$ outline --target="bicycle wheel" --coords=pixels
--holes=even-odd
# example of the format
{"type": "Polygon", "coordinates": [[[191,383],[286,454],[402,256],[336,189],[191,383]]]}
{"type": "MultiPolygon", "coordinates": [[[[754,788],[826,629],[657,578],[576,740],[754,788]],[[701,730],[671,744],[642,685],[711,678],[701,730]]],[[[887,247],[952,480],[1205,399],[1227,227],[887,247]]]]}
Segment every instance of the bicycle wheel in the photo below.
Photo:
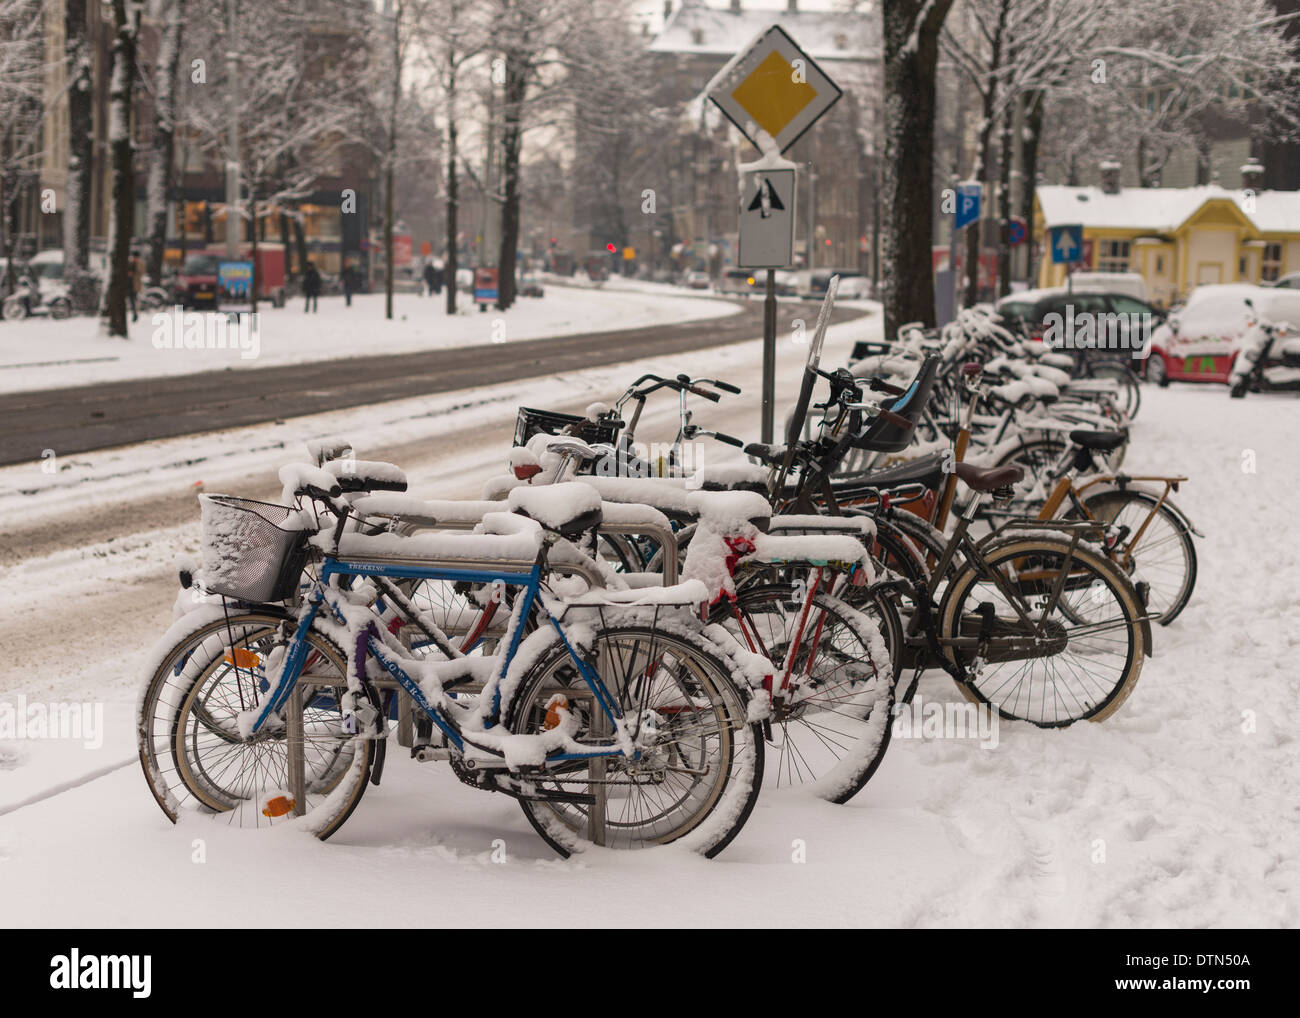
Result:
{"type": "Polygon", "coordinates": [[[359,802],[371,772],[376,742],[351,736],[343,732],[341,699],[346,687],[346,656],[326,636],[309,633],[309,651],[302,677],[305,802],[297,804],[290,791],[287,732],[282,728],[244,740],[238,732],[238,713],[253,706],[267,684],[267,663],[284,649],[293,630],[293,620],[276,614],[252,612],[200,623],[160,657],[140,702],[137,733],[141,765],[157,802],[174,823],[184,809],[215,816],[229,826],[259,828],[295,821],[324,841],[342,825],[359,802]]]}
{"type": "MultiPolygon", "coordinates": [[[[1109,557],[1136,581],[1145,581],[1149,586],[1147,607],[1149,614],[1158,615],[1160,625],[1168,625],[1183,609],[1190,599],[1197,577],[1197,559],[1191,532],[1182,518],[1152,493],[1130,489],[1097,492],[1082,499],[1088,514],[1095,520],[1120,527],[1123,535],[1109,557]]],[[[1073,509],[1067,518],[1078,518],[1073,509]]]]}
{"type": "Polygon", "coordinates": [[[940,609],[940,640],[949,659],[969,668],[976,652],[972,640],[988,629],[986,660],[980,673],[958,686],[968,698],[997,709],[1003,718],[1026,720],[1041,727],[1059,727],[1085,719],[1100,721],[1112,715],[1131,693],[1140,675],[1145,647],[1138,595],[1121,571],[1095,551],[1052,538],[1030,537],[1009,540],[984,550],[981,564],[965,566],[949,585],[940,609]],[[1068,568],[1063,591],[1049,613],[1046,605],[1062,571],[1068,568]],[[996,571],[1013,591],[1010,595],[993,581],[996,571]],[[961,652],[951,641],[964,638],[968,645],[961,652]],[[1026,613],[1032,624],[1022,621],[1020,612],[1026,613]]]}
{"type": "MultiPolygon", "coordinates": [[[[729,667],[704,638],[685,632],[670,634],[650,626],[605,627],[596,636],[588,658],[619,707],[632,736],[644,749],[640,761],[615,756],[558,763],[533,776],[540,798],[519,800],[530,825],[556,852],[566,857],[585,842],[625,849],[638,849],[680,841],[708,857],[718,855],[737,834],[751,812],[763,780],[762,731],[747,721],[747,698],[729,677],[729,667]],[[594,796],[595,803],[563,801],[564,796],[594,796]]],[[[507,715],[511,732],[531,735],[549,728],[548,709],[559,696],[579,721],[573,737],[581,743],[609,744],[611,728],[566,649],[562,645],[530,669],[519,684],[507,715]]]]}
{"type": "MultiPolygon", "coordinates": [[[[830,802],[846,803],[870,780],[888,748],[895,673],[882,635],[880,617],[870,617],[861,609],[876,602],[864,601],[858,609],[822,592],[816,593],[795,656],[793,678],[806,677],[793,703],[776,707],[771,726],[779,736],[772,745],[778,756],[775,769],[768,767],[768,781],[775,785],[805,785],[830,802]]],[[[761,653],[769,657],[778,683],[799,630],[807,595],[791,584],[772,584],[741,589],[735,608],[761,653]]],[[[710,620],[728,627],[743,646],[746,640],[729,602],[717,605],[710,620]]],[[[892,612],[894,607],[885,600],[882,611],[892,612]]]]}
{"type": "Polygon", "coordinates": [[[1098,379],[1109,379],[1115,381],[1119,387],[1119,405],[1130,420],[1136,418],[1141,402],[1141,392],[1139,380],[1127,364],[1118,361],[1102,359],[1089,365],[1088,372],[1090,377],[1098,379]]]}

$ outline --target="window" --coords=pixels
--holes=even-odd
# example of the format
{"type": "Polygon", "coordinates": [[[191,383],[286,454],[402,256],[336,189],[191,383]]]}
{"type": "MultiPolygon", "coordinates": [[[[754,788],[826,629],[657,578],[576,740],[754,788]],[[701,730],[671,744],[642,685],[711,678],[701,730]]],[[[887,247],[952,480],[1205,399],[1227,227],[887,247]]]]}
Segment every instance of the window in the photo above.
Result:
{"type": "Polygon", "coordinates": [[[1164,260],[1163,255],[1156,255],[1155,270],[1156,274],[1160,275],[1164,275],[1164,260]]]}
{"type": "Polygon", "coordinates": [[[692,44],[698,46],[704,44],[704,33],[702,29],[698,28],[693,28],[691,31],[691,38],[692,44]]]}
{"type": "Polygon", "coordinates": [[[1133,314],[1151,313],[1152,309],[1149,305],[1139,299],[1123,295],[1110,295],[1110,302],[1113,309],[1116,313],[1133,314]]]}
{"type": "Polygon", "coordinates": [[[1272,282],[1277,280],[1281,274],[1282,262],[1282,245],[1278,243],[1267,243],[1264,248],[1261,270],[1261,282],[1272,282]]]}
{"type": "Polygon", "coordinates": [[[1116,240],[1110,239],[1100,241],[1098,245],[1098,258],[1096,267],[1097,271],[1106,272],[1129,272],[1130,242],[1126,240],[1116,240]]]}

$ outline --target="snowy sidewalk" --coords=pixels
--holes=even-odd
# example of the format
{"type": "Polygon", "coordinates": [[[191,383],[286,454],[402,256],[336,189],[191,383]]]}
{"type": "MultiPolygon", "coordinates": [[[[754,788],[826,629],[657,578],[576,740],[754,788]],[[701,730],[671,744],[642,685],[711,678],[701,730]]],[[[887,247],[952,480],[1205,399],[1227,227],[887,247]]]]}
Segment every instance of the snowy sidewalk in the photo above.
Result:
{"type": "Polygon", "coordinates": [[[161,377],[211,370],[247,368],[377,354],[393,354],[501,342],[511,342],[724,317],[740,312],[737,303],[665,291],[601,290],[551,286],[540,299],[521,297],[511,310],[479,312],[468,295],[460,294],[460,312],[452,318],[445,314],[444,296],[428,298],[412,294],[395,294],[393,321],[384,318],[384,294],[357,295],[349,309],[341,297],[321,297],[319,313],[306,314],[298,297],[279,310],[263,304],[259,309],[259,334],[254,358],[240,349],[158,349],[153,342],[155,331],[165,325],[146,312],[130,328],[130,341],[108,339],[99,333],[97,318],[81,317],[58,322],[43,318],[0,323],[0,392],[14,392],[127,379],[161,377]]]}
{"type": "MultiPolygon", "coordinates": [[[[471,924],[604,923],[754,925],[1229,927],[1300,925],[1300,741],[1300,682],[1294,662],[1300,647],[1300,550],[1293,506],[1300,399],[1283,395],[1231,401],[1222,386],[1146,388],[1126,468],[1191,475],[1175,498],[1206,536],[1197,542],[1200,570],[1194,599],[1175,624],[1155,630],[1155,649],[1130,700],[1113,720],[1053,732],[1004,723],[991,750],[972,739],[896,738],[876,776],[851,804],[837,808],[798,792],[766,792],[736,842],[714,862],[675,849],[623,854],[593,850],[564,863],[552,857],[512,802],[462,787],[443,765],[418,765],[394,753],[381,787],[370,789],[351,821],[329,842],[229,830],[193,818],[178,830],[164,820],[133,762],[78,787],[71,784],[130,758],[129,720],[139,662],[164,626],[175,584],[171,556],[194,547],[198,522],[188,485],[199,479],[253,495],[273,485],[273,465],[295,456],[306,434],[349,434],[364,455],[399,460],[423,494],[473,495],[485,473],[500,471],[517,402],[559,407],[609,397],[642,370],[707,372],[743,386],[745,395],[698,408],[698,423],[745,436],[756,432],[759,344],[741,346],[516,385],[95,454],[60,477],[0,469],[0,512],[44,528],[56,549],[14,546],[0,562],[0,697],[103,702],[107,732],[99,751],[64,742],[0,746],[0,809],[36,794],[58,793],[0,817],[0,873],[10,922],[49,925],[302,925],[418,922],[436,909],[471,924]],[[338,884],[339,867],[375,874],[375,886],[403,886],[402,894],[375,894],[369,882],[338,884]],[[52,897],[47,890],[73,874],[79,893],[52,897]],[[65,519],[99,535],[65,542],[65,519]],[[165,496],[142,518],[132,499],[165,496]]],[[[803,350],[780,346],[778,396],[789,398],[803,350]]],[[[670,437],[676,418],[668,405],[646,411],[645,439],[670,437]]],[[[920,685],[926,702],[963,702],[950,680],[936,673],[920,685]]],[[[828,337],[828,365],[868,329],[847,322],[828,337]]]]}

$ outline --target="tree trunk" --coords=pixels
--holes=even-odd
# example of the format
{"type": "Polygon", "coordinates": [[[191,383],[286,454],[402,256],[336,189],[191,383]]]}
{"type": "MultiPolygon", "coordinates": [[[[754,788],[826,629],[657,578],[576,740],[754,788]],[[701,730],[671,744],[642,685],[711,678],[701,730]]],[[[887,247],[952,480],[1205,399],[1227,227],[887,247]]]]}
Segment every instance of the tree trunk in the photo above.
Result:
{"type": "Polygon", "coordinates": [[[259,229],[258,208],[258,189],[255,184],[250,187],[250,212],[252,217],[250,233],[252,270],[249,296],[251,313],[256,313],[257,307],[259,277],[258,268],[259,229]]]}
{"type": "Polygon", "coordinates": [[[504,96],[502,147],[503,200],[498,268],[498,309],[508,309],[515,301],[516,258],[519,236],[520,197],[519,190],[519,170],[521,146],[521,115],[527,89],[528,67],[520,54],[507,51],[504,96]]]}
{"type": "Polygon", "coordinates": [[[397,148],[397,129],[402,70],[400,32],[403,7],[399,2],[394,8],[392,30],[392,75],[387,145],[385,159],[385,221],[384,225],[386,318],[391,320],[393,316],[395,267],[393,263],[394,249],[394,166],[397,148]]]}
{"type": "Polygon", "coordinates": [[[109,240],[109,278],[101,312],[101,317],[110,336],[128,338],[126,313],[130,279],[130,247],[133,233],[135,200],[134,149],[131,132],[132,95],[136,71],[136,47],[138,27],[138,7],[135,19],[128,15],[127,0],[112,0],[114,36],[111,52],[112,64],[110,83],[108,136],[112,177],[109,240]]]}
{"type": "MultiPolygon", "coordinates": [[[[982,98],[982,119],[977,142],[976,162],[969,177],[983,184],[982,193],[986,209],[991,202],[990,173],[993,129],[995,124],[995,110],[998,93],[996,74],[1002,66],[1002,46],[1005,27],[1011,0],[1002,0],[998,9],[998,17],[991,40],[988,68],[989,74],[982,98]]],[[[982,222],[985,217],[983,208],[980,219],[966,227],[966,284],[964,306],[971,307],[978,301],[979,261],[982,222]]]]}
{"type": "Polygon", "coordinates": [[[282,205],[278,214],[279,238],[283,252],[286,283],[296,278],[293,269],[293,264],[291,260],[291,231],[289,218],[282,205]]]}
{"type": "Polygon", "coordinates": [[[1030,288],[1034,286],[1035,272],[1034,245],[1035,203],[1038,169],[1038,155],[1044,120],[1044,94],[1036,90],[1026,98],[1022,147],[1022,168],[1021,217],[1026,224],[1026,279],[1030,288]]]}
{"type": "Polygon", "coordinates": [[[1012,132],[1015,104],[1008,104],[1003,114],[1000,136],[1000,161],[997,199],[998,203],[997,294],[1005,297],[1010,291],[1011,269],[1010,223],[1012,208],[1011,183],[1011,170],[1014,153],[1012,146],[1012,132]]]}
{"type": "Polygon", "coordinates": [[[301,210],[297,209],[291,220],[291,226],[293,234],[297,270],[300,275],[305,273],[308,257],[308,253],[304,227],[301,216],[301,210]]]}
{"type": "Polygon", "coordinates": [[[934,203],[931,167],[933,160],[938,37],[953,0],[883,0],[885,109],[883,161],[881,179],[883,290],[885,337],[893,337],[899,325],[911,321],[935,322],[932,253],[934,203]]]}
{"type": "MultiPolygon", "coordinates": [[[[457,157],[457,128],[454,116],[454,109],[450,109],[447,128],[448,158],[446,213],[446,251],[444,263],[444,282],[447,288],[446,301],[446,314],[452,315],[456,314],[458,257],[457,241],[458,229],[458,180],[456,163],[457,157]]],[[[454,78],[448,95],[449,107],[454,99],[454,78]]]]}
{"type": "Polygon", "coordinates": [[[185,0],[169,0],[155,74],[153,133],[153,148],[146,189],[148,208],[148,248],[145,263],[148,276],[156,285],[161,279],[165,249],[169,203],[173,170],[175,127],[177,111],[177,81],[185,12],[185,0]]]}
{"type": "Polygon", "coordinates": [[[68,67],[68,131],[69,143],[64,220],[64,245],[65,275],[74,309],[78,313],[87,314],[95,311],[98,300],[98,284],[89,270],[91,195],[93,163],[93,102],[91,78],[91,58],[85,2],[65,2],[65,56],[68,67]]]}

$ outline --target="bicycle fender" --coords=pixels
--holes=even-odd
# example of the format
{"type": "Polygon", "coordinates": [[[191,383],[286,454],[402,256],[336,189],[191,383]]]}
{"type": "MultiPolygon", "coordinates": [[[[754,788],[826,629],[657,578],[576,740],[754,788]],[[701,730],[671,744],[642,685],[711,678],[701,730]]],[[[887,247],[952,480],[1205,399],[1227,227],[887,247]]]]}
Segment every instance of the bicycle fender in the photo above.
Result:
{"type": "MultiPolygon", "coordinates": [[[[1122,485],[1112,481],[1097,484],[1089,488],[1084,498],[1085,503],[1095,494],[1114,492],[1129,492],[1136,491],[1150,496],[1157,500],[1161,497],[1161,491],[1150,485],[1138,482],[1129,481],[1122,485]]],[[[1206,537],[1193,523],[1184,511],[1170,498],[1166,498],[1164,504],[1180,523],[1186,527],[1194,536],[1201,538],[1206,537]]]]}

